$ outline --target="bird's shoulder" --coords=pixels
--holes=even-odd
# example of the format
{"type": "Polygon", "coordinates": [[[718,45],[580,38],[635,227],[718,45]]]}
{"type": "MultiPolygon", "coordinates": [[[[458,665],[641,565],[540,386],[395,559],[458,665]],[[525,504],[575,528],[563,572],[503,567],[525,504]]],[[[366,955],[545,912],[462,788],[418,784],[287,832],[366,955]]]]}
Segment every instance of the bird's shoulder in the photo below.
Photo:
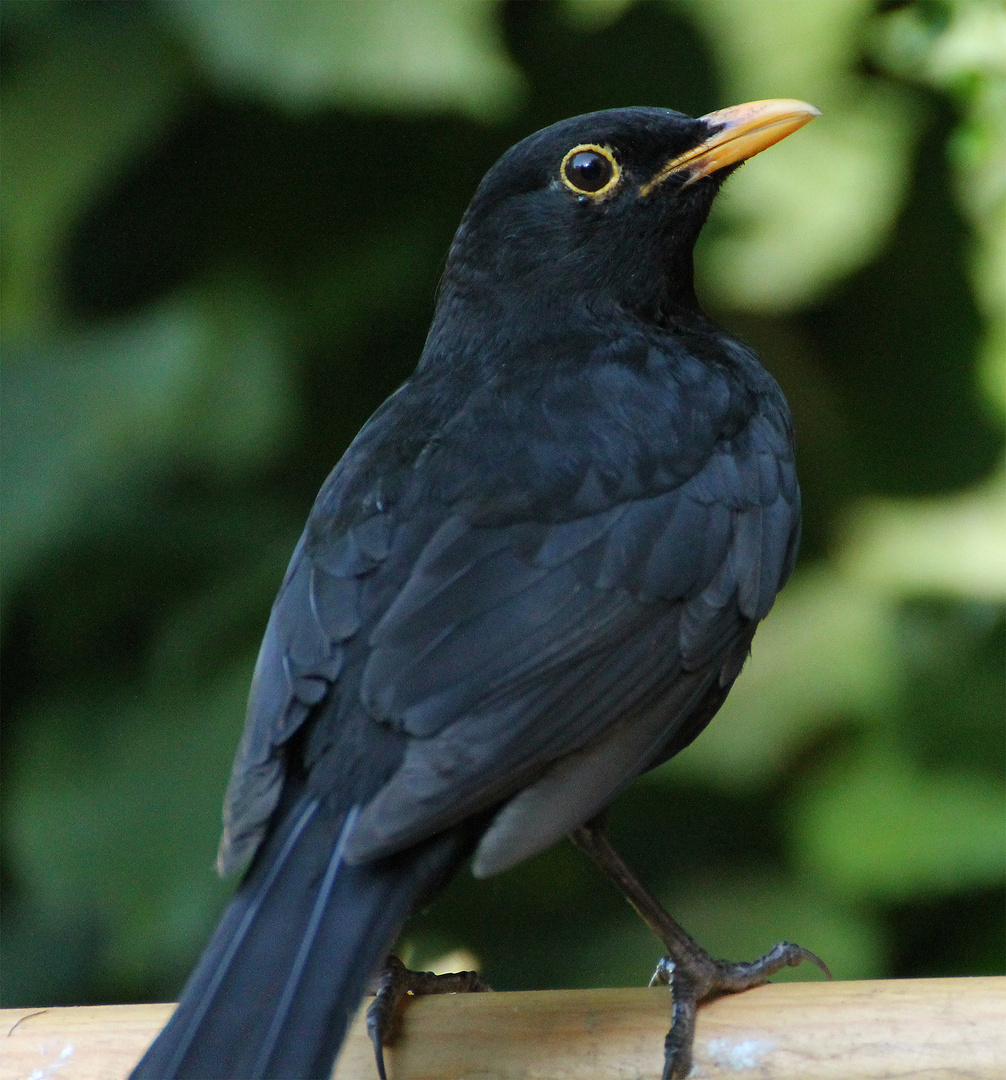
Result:
{"type": "Polygon", "coordinates": [[[560,522],[588,516],[672,490],[697,475],[722,446],[738,457],[750,452],[770,454],[783,461],[792,457],[790,421],[780,390],[751,352],[724,334],[712,331],[687,335],[646,328],[613,333],[585,332],[543,336],[532,348],[489,364],[457,363],[458,370],[422,369],[384,404],[362,430],[322,488],[308,521],[308,551],[338,542],[343,533],[382,513],[397,522],[433,505],[482,526],[505,526],[518,521],[560,522]]]}

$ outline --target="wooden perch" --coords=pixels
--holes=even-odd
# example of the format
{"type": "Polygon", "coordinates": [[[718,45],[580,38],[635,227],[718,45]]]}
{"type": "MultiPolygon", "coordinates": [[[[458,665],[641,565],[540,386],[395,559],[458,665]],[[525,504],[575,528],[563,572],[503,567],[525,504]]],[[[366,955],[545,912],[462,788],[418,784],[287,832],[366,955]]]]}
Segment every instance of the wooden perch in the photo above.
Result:
{"type": "MultiPolygon", "coordinates": [[[[874,1080],[900,1078],[1006,1080],[1006,978],[981,977],[898,981],[779,983],[723,998],[699,1009],[694,1080],[874,1080]]],[[[600,1080],[660,1078],[670,994],[663,988],[477,994],[420,998],[408,1002],[399,1039],[387,1054],[390,1080],[600,1080]]],[[[0,1010],[0,1080],[122,1080],[169,1016],[171,1004],[0,1010]]],[[[376,1080],[376,1072],[361,1013],[357,1018],[336,1069],[335,1080],[376,1080]]]]}

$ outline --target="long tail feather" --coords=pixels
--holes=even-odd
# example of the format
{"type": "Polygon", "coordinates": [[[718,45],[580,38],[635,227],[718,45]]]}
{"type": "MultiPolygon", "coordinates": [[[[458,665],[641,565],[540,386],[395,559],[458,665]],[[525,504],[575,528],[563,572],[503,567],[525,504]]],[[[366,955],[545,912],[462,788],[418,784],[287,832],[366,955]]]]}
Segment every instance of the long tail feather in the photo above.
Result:
{"type": "Polygon", "coordinates": [[[357,817],[357,808],[353,807],[347,816],[321,885],[305,932],[301,940],[296,958],[288,976],[252,1073],[256,1080],[265,1077],[268,1064],[273,1055],[283,1028],[288,1019],[293,1002],[301,984],[305,968],[316,939],[321,922],[329,903],[332,891],[342,860],[346,837],[357,817]]]}
{"type": "Polygon", "coordinates": [[[376,967],[383,961],[410,910],[456,869],[472,848],[468,836],[450,832],[391,858],[358,867],[345,863],[342,852],[356,812],[334,815],[314,800],[295,803],[264,847],[221,920],[171,1019],[131,1074],[130,1080],[327,1080],[342,1041],[376,967]]]}

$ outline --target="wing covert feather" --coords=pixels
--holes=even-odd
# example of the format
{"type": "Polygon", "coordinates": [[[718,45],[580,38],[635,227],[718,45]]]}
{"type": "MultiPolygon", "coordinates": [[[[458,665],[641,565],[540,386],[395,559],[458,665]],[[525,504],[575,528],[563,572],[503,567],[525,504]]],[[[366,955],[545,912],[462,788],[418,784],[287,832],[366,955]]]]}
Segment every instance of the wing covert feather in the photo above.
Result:
{"type": "MultiPolygon", "coordinates": [[[[676,699],[687,683],[699,694],[739,672],[738,643],[747,648],[752,620],[763,616],[781,583],[798,514],[755,454],[734,461],[726,448],[690,481],[657,497],[551,527],[530,559],[517,555],[505,529],[450,523],[450,546],[437,542],[431,558],[423,557],[375,632],[364,678],[364,700],[387,722],[401,724],[411,735],[402,768],[364,811],[347,851],[352,859],[384,855],[508,796],[567,755],[597,741],[618,717],[658,710],[651,743],[667,743],[688,717],[692,694],[676,699]],[[500,589],[465,589],[468,583],[506,582],[500,589]],[[461,573],[447,553],[465,552],[461,573]],[[446,601],[454,590],[463,599],[455,609],[446,601]],[[427,601],[436,615],[424,623],[422,612],[427,601]]],[[[613,757],[611,781],[617,791],[634,777],[647,755],[640,752],[628,774],[620,775],[613,757]]]]}
{"type": "MultiPolygon", "coordinates": [[[[281,748],[311,715],[314,760],[361,754],[382,729],[398,738],[401,754],[362,812],[346,851],[355,861],[390,853],[468,815],[502,804],[522,788],[555,791],[557,820],[589,810],[586,788],[544,781],[571,753],[588,754],[613,726],[634,715],[647,733],[633,753],[611,754],[611,795],[646,767],[651,746],[671,746],[679,729],[689,731],[698,696],[723,692],[740,669],[754,623],[765,615],[792,566],[799,526],[799,503],[787,423],[756,410],[745,428],[710,444],[709,454],[688,477],[675,465],[651,465],[668,486],[649,497],[624,499],[625,490],[587,465],[565,518],[501,515],[496,494],[490,516],[462,500],[448,508],[423,499],[425,469],[463,476],[463,461],[447,466],[432,450],[422,453],[408,475],[373,480],[372,491],[360,489],[349,465],[340,465],[322,492],[274,607],[256,669],[244,735],[228,792],[220,865],[235,867],[254,850],[279,799],[284,769],[281,748]],[[339,485],[357,490],[355,505],[372,508],[343,525],[339,485]]],[[[493,866],[514,846],[497,828],[493,866]]],[[[678,441],[699,421],[687,411],[678,441]]]]}

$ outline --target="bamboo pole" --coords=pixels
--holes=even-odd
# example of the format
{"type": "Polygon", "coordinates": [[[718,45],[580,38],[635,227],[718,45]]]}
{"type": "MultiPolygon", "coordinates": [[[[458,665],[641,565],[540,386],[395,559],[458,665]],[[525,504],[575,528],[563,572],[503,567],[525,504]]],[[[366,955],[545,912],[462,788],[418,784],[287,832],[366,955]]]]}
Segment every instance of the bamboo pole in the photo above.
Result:
{"type": "MultiPolygon", "coordinates": [[[[1006,978],[970,978],[857,982],[778,983],[719,1000],[699,1009],[694,1080],[888,1080],[918,1077],[927,1080],[1006,1080],[1006,978]]],[[[667,1029],[669,996],[664,988],[478,994],[417,998],[408,1002],[397,1044],[388,1051],[389,1080],[645,1080],[661,1076],[663,1037],[667,1029]]],[[[0,1010],[0,1078],[6,1080],[122,1080],[171,1013],[171,1004],[0,1010]]],[[[377,1080],[361,1014],[354,1024],[335,1073],[336,1080],[377,1080]]]]}

